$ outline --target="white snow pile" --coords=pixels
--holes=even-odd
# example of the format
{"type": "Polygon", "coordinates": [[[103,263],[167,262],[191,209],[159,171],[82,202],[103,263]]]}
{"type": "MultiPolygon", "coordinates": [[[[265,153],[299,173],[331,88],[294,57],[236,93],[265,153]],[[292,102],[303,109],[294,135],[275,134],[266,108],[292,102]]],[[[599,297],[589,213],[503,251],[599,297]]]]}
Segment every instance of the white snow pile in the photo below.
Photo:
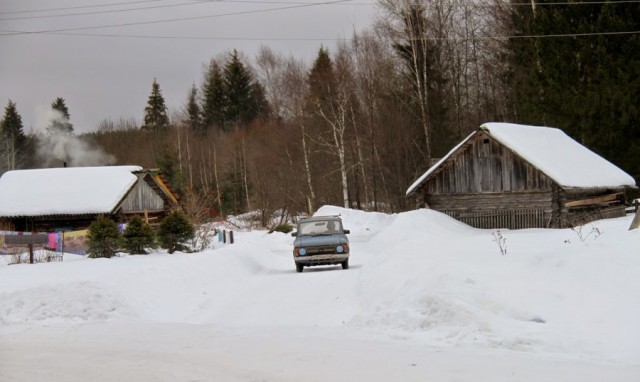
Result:
{"type": "Polygon", "coordinates": [[[627,231],[631,217],[598,221],[577,230],[501,230],[507,253],[503,256],[491,230],[476,230],[435,211],[421,210],[391,215],[324,206],[315,215],[341,215],[346,229],[351,230],[351,268],[313,267],[296,274],[291,254],[292,236],[262,231],[237,232],[235,245],[215,243],[215,249],[193,254],[126,256],[108,259],[0,266],[0,381],[61,380],[147,380],[162,381],[191,380],[272,381],[313,380],[421,381],[425,380],[562,381],[640,381],[640,230],[627,231]]]}

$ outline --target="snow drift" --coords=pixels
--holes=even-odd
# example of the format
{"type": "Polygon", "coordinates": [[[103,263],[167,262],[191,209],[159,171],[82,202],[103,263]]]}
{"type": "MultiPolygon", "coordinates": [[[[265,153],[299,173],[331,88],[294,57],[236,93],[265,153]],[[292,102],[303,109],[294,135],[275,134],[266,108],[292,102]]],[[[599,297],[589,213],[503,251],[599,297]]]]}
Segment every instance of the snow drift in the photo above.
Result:
{"type": "MultiPolygon", "coordinates": [[[[475,380],[482,369],[489,380],[510,380],[509,367],[525,373],[519,380],[538,380],[553,376],[556,380],[599,379],[635,380],[640,374],[640,231],[627,231],[631,217],[599,221],[578,230],[543,230],[500,231],[506,239],[507,253],[502,256],[490,230],[474,229],[437,212],[426,209],[391,215],[324,206],[317,215],[341,215],[346,229],[351,229],[351,268],[327,267],[306,268],[303,274],[296,274],[291,254],[292,236],[256,230],[236,233],[236,245],[217,244],[214,250],[193,254],[158,254],[92,260],[68,255],[62,263],[0,266],[0,337],[6,340],[0,347],[0,380],[32,380],[35,374],[19,370],[20,361],[27,362],[33,354],[25,349],[35,340],[57,350],[58,358],[80,350],[63,346],[64,338],[74,338],[81,350],[94,355],[101,346],[126,352],[131,341],[146,349],[179,356],[189,341],[229,369],[203,372],[210,361],[203,358],[194,370],[177,364],[172,374],[162,374],[146,369],[124,374],[105,372],[101,377],[103,381],[120,376],[145,380],[167,380],[203,377],[231,380],[312,380],[305,370],[317,370],[316,380],[363,378],[361,367],[372,368],[367,380],[423,380],[428,375],[441,380],[458,374],[460,380],[475,380]],[[383,351],[397,352],[385,360],[403,362],[414,356],[441,360],[442,368],[389,369],[376,361],[383,351]],[[330,366],[346,356],[344,373],[330,372],[303,356],[312,349],[330,366]],[[251,367],[239,353],[260,351],[264,358],[251,367]],[[215,346],[225,346],[238,350],[237,356],[222,356],[215,346]],[[208,332],[210,341],[191,339],[208,332]],[[248,370],[237,375],[240,365],[248,370]],[[273,349],[279,356],[266,356],[273,349]]],[[[43,361],[43,367],[70,381],[52,361],[43,361]]],[[[129,361],[115,356],[114,365],[123,367],[129,361]]],[[[162,362],[149,358],[156,368],[162,362]]]]}

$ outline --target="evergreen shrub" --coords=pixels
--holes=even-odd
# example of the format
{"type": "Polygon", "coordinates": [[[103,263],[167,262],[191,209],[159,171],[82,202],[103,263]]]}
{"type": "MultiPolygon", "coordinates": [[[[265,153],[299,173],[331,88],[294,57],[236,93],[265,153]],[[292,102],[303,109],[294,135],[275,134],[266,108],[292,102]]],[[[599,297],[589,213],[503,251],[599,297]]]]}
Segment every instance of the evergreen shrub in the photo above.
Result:
{"type": "Polygon", "coordinates": [[[167,249],[170,254],[175,252],[177,250],[183,251],[188,250],[186,243],[192,240],[195,234],[195,230],[193,226],[182,211],[173,211],[160,223],[159,236],[162,247],[167,249]]]}
{"type": "Polygon", "coordinates": [[[155,238],[155,233],[149,224],[144,222],[140,216],[134,216],[128,223],[123,235],[124,241],[123,239],[124,248],[131,254],[147,254],[146,249],[154,246],[155,238]]]}
{"type": "Polygon", "coordinates": [[[281,232],[287,234],[293,231],[293,226],[290,226],[292,225],[286,223],[282,223],[273,228],[273,231],[277,232],[281,232]]]}
{"type": "Polygon", "coordinates": [[[88,243],[88,253],[90,258],[110,258],[115,254],[120,236],[116,223],[114,221],[103,215],[99,215],[96,220],[92,222],[88,229],[87,239],[88,243]]]}

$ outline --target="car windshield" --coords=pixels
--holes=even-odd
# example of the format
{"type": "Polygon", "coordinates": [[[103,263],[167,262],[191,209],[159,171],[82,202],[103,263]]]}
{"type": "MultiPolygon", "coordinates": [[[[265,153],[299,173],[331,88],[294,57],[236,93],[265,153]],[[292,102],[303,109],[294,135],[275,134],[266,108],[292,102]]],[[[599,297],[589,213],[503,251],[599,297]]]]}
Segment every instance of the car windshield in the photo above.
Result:
{"type": "Polygon", "coordinates": [[[298,235],[305,236],[328,235],[342,232],[342,227],[340,221],[334,220],[324,220],[322,221],[316,221],[302,222],[299,224],[298,235]]]}

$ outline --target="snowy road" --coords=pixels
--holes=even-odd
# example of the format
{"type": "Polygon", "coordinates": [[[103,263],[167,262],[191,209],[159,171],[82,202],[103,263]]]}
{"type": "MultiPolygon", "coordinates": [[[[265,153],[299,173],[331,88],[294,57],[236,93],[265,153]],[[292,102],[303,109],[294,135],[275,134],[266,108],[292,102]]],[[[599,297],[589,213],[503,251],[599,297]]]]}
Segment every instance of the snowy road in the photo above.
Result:
{"type": "Polygon", "coordinates": [[[555,381],[631,381],[640,374],[640,367],[610,363],[596,363],[500,350],[438,349],[409,340],[368,339],[347,329],[303,328],[224,328],[208,325],[141,323],[95,324],[33,328],[24,332],[2,330],[3,344],[0,353],[0,380],[5,381],[133,381],[330,381],[539,381],[551,378],[555,381]]]}
{"type": "Polygon", "coordinates": [[[640,232],[627,232],[628,218],[597,222],[601,237],[582,241],[572,230],[503,231],[509,245],[509,254],[502,256],[488,231],[474,230],[433,211],[416,211],[392,216],[326,207],[321,214],[341,213],[352,238],[351,268],[329,267],[308,268],[297,274],[291,256],[291,236],[254,231],[237,234],[237,243],[199,254],[128,256],[106,260],[79,259],[50,264],[0,266],[0,381],[256,381],[542,381],[640,381],[640,257],[634,248],[640,248],[640,232]]]}

